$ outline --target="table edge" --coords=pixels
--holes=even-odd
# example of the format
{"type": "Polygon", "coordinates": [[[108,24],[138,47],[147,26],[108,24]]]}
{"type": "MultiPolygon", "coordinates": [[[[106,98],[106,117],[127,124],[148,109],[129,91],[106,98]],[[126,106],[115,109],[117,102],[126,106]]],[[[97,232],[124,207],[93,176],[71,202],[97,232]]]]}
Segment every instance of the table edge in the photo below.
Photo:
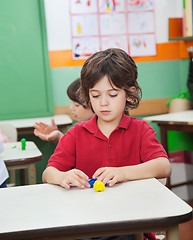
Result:
{"type": "Polygon", "coordinates": [[[91,236],[95,237],[100,235],[101,236],[110,234],[111,235],[124,234],[128,233],[133,234],[142,231],[149,232],[153,232],[159,230],[166,230],[169,228],[190,220],[193,218],[193,210],[191,212],[178,216],[155,219],[141,220],[123,221],[119,222],[107,223],[89,224],[69,226],[63,227],[58,227],[41,229],[33,230],[22,231],[16,232],[0,233],[0,240],[10,240],[39,239],[45,237],[49,240],[54,238],[52,237],[68,237],[70,236],[75,237],[82,236],[84,237],[91,236]]]}
{"type": "Polygon", "coordinates": [[[12,166],[16,164],[19,166],[20,165],[34,163],[38,161],[42,160],[42,155],[42,154],[35,157],[32,157],[25,159],[26,158],[22,159],[18,158],[20,159],[6,160],[4,160],[4,161],[7,167],[8,166],[12,166]]]}

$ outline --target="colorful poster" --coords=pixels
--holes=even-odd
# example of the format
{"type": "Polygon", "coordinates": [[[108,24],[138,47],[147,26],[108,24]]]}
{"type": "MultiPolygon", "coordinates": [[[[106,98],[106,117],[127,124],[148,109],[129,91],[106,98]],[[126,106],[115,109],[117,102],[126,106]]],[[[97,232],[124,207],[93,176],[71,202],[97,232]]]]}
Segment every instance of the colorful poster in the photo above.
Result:
{"type": "Polygon", "coordinates": [[[127,0],[128,4],[128,11],[136,11],[153,10],[154,6],[153,5],[153,0],[127,0]]]}
{"type": "Polygon", "coordinates": [[[89,56],[98,51],[107,49],[108,48],[120,48],[130,53],[131,56],[148,56],[156,54],[155,29],[154,11],[153,0],[87,0],[70,0],[71,28],[73,48],[73,59],[85,59],[89,56]]]}
{"type": "Polygon", "coordinates": [[[71,8],[71,13],[75,14],[92,13],[96,13],[97,11],[97,1],[95,0],[70,0],[71,8]]]}
{"type": "Polygon", "coordinates": [[[119,12],[124,11],[125,9],[125,0],[99,0],[99,11],[102,13],[119,12]]]}
{"type": "Polygon", "coordinates": [[[96,37],[92,37],[88,38],[74,38],[73,41],[73,48],[72,50],[73,54],[73,58],[76,59],[85,59],[87,58],[94,53],[99,51],[100,50],[99,43],[99,39],[96,37]]]}
{"type": "Polygon", "coordinates": [[[130,36],[129,39],[130,55],[134,57],[145,56],[149,56],[156,55],[156,51],[155,36],[154,34],[143,34],[145,35],[140,35],[130,36]]]}
{"type": "Polygon", "coordinates": [[[98,30],[98,26],[97,15],[95,14],[91,15],[78,15],[72,16],[72,35],[77,37],[78,36],[90,36],[97,35],[99,34],[98,30]]]}

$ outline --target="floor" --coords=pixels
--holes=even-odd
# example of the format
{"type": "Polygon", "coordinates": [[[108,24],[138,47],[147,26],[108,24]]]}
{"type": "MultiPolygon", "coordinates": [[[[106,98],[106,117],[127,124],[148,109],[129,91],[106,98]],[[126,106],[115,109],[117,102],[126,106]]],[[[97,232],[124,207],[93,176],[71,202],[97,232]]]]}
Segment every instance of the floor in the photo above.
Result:
{"type": "MultiPolygon", "coordinates": [[[[180,224],[179,226],[180,236],[180,240],[193,240],[193,218],[192,220],[185,223],[180,224]]],[[[193,207],[193,200],[192,200],[187,203],[193,207]]]]}

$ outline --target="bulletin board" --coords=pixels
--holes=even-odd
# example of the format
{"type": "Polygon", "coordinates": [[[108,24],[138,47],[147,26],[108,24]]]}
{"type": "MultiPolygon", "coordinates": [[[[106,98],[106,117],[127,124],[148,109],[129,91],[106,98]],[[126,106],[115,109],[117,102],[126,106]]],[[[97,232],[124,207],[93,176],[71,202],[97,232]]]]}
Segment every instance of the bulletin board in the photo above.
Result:
{"type": "Polygon", "coordinates": [[[154,0],[78,0],[71,0],[70,3],[71,27],[72,39],[72,49],[73,59],[85,59],[89,56],[98,51],[113,47],[120,48],[124,50],[134,57],[141,56],[149,56],[156,55],[155,27],[154,14],[154,0]]]}
{"type": "Polygon", "coordinates": [[[44,8],[44,4],[43,0],[10,0],[8,1],[0,1],[0,120],[48,116],[53,114],[53,103],[48,54],[44,8]]]}

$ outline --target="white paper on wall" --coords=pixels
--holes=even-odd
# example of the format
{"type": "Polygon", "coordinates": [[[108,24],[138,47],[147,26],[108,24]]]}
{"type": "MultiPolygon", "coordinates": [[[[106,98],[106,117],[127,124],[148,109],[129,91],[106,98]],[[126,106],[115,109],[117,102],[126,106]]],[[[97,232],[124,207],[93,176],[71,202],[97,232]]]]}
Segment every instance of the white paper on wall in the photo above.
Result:
{"type": "Polygon", "coordinates": [[[154,34],[145,34],[143,35],[134,35],[129,37],[130,55],[134,57],[145,56],[149,56],[156,55],[156,51],[155,36],[154,34]]]}
{"type": "Polygon", "coordinates": [[[74,59],[85,59],[96,51],[104,50],[113,47],[121,48],[127,52],[132,56],[147,56],[156,54],[155,30],[154,17],[154,11],[153,0],[112,0],[97,0],[93,1],[89,0],[73,0],[71,3],[71,23],[72,41],[73,45],[72,50],[74,59]]]}

